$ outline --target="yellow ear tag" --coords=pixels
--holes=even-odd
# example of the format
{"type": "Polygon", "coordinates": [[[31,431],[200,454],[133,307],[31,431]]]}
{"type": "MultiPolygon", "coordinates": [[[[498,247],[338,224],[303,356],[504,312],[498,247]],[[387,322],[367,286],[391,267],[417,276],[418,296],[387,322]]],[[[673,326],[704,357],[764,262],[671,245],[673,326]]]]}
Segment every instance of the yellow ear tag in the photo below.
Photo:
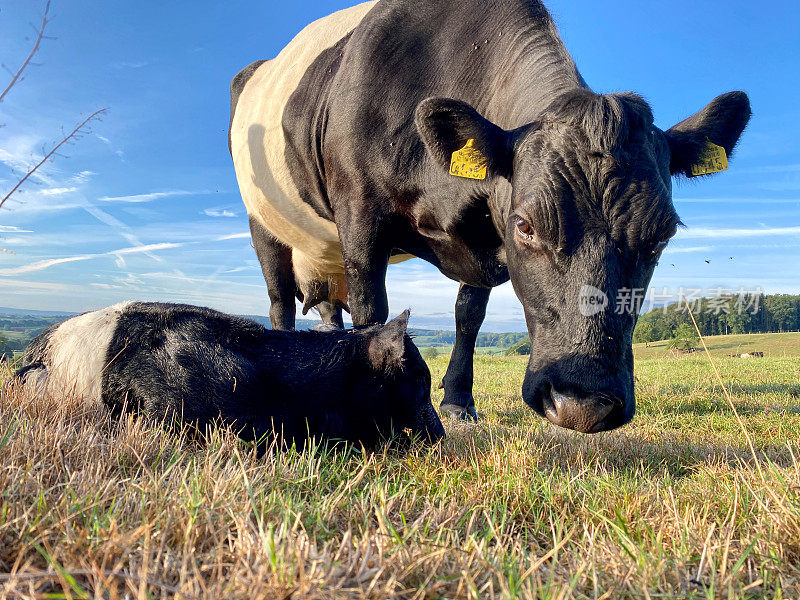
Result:
{"type": "Polygon", "coordinates": [[[475,139],[469,139],[464,147],[454,152],[453,151],[449,173],[454,176],[479,180],[485,179],[487,175],[487,166],[488,160],[479,149],[474,146],[475,139]]]}
{"type": "Polygon", "coordinates": [[[724,148],[715,144],[708,140],[705,148],[697,163],[692,165],[689,177],[694,177],[723,171],[728,169],[728,162],[726,152],[724,148]]]}

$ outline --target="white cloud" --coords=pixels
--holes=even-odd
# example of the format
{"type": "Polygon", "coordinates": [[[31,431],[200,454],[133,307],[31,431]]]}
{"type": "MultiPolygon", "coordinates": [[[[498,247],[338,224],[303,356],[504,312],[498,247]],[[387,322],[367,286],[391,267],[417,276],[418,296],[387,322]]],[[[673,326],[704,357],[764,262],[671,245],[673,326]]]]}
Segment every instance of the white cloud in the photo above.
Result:
{"type": "Polygon", "coordinates": [[[99,201],[106,202],[141,203],[169,197],[202,194],[207,192],[200,191],[178,190],[171,190],[169,191],[148,193],[123,196],[106,196],[99,198],[99,201]]]}
{"type": "Polygon", "coordinates": [[[214,217],[237,217],[236,213],[225,209],[219,210],[221,209],[206,209],[202,212],[207,216],[214,217]]]}
{"type": "Polygon", "coordinates": [[[105,256],[120,256],[142,253],[148,254],[155,251],[170,249],[179,247],[183,244],[171,243],[160,243],[123,248],[103,253],[91,254],[85,254],[62,258],[42,260],[16,267],[0,269],[0,276],[11,276],[26,273],[44,270],[60,264],[88,260],[105,256]]]}
{"type": "MultiPolygon", "coordinates": [[[[37,182],[45,187],[36,187],[37,181],[33,181],[31,186],[25,185],[14,194],[4,208],[19,214],[44,213],[78,209],[88,205],[81,191],[94,173],[90,171],[82,171],[70,176],[59,175],[58,179],[48,176],[39,177],[37,182]]],[[[4,162],[0,157],[0,162],[4,162]]]]}
{"type": "Polygon", "coordinates": [[[714,250],[714,246],[697,246],[693,247],[668,247],[664,252],[664,254],[678,254],[687,253],[704,252],[708,252],[714,250]]]}
{"type": "Polygon", "coordinates": [[[141,60],[143,61],[119,61],[112,63],[112,67],[119,70],[126,69],[137,69],[142,68],[149,65],[150,62],[141,60]]]}
{"type": "Polygon", "coordinates": [[[135,246],[141,246],[142,244],[138,237],[134,234],[132,229],[124,223],[111,215],[105,211],[93,206],[88,206],[84,209],[101,222],[112,228],[131,244],[135,246]]]}
{"type": "Polygon", "coordinates": [[[236,239],[249,239],[252,235],[248,232],[241,232],[243,233],[230,234],[221,236],[216,238],[216,241],[222,241],[236,239]]]}
{"type": "Polygon", "coordinates": [[[161,250],[176,248],[183,246],[179,243],[157,243],[155,244],[144,245],[125,248],[108,252],[107,254],[120,255],[125,255],[139,253],[146,253],[161,250]]]}
{"type": "Polygon", "coordinates": [[[43,270],[60,264],[91,259],[100,256],[95,254],[88,254],[56,259],[50,259],[38,261],[22,266],[3,269],[0,269],[0,276],[10,276],[43,270]]]}
{"type": "Polygon", "coordinates": [[[115,146],[111,140],[106,137],[99,135],[95,136],[102,142],[116,155],[124,162],[126,162],[124,152],[120,149],[115,146]]]}
{"type": "Polygon", "coordinates": [[[83,183],[87,182],[92,176],[96,174],[94,171],[84,170],[70,177],[69,181],[76,184],[83,183]]]}
{"type": "Polygon", "coordinates": [[[715,197],[705,197],[687,198],[676,197],[672,199],[677,203],[697,203],[701,204],[705,203],[720,204],[744,204],[756,206],[760,204],[796,204],[800,203],[800,198],[755,198],[751,197],[743,198],[715,197]]]}
{"type": "Polygon", "coordinates": [[[33,233],[33,230],[25,230],[15,226],[4,225],[0,225],[0,233],[33,233]]]}
{"type": "Polygon", "coordinates": [[[61,195],[77,191],[77,187],[56,187],[52,188],[48,188],[39,190],[40,195],[49,196],[61,195]]]}
{"type": "MultiPolygon", "coordinates": [[[[0,150],[0,162],[12,169],[16,175],[20,177],[41,160],[43,156],[40,151],[43,139],[30,135],[14,135],[3,139],[3,146],[0,150]]],[[[31,180],[50,186],[56,185],[54,180],[46,174],[44,166],[31,175],[31,180]]]]}

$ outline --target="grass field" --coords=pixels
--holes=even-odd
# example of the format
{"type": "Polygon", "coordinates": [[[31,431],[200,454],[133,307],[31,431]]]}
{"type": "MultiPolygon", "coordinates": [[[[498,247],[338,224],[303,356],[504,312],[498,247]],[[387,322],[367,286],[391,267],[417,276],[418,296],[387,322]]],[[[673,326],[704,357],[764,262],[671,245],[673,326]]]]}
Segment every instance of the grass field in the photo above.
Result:
{"type": "Polygon", "coordinates": [[[30,334],[26,331],[18,331],[0,330],[0,334],[4,337],[9,340],[25,340],[30,338],[30,334]]]}
{"type": "MultiPolygon", "coordinates": [[[[745,347],[747,339],[709,338],[721,375],[746,430],[745,435],[704,354],[673,357],[663,347],[637,348],[638,408],[634,422],[616,432],[587,436],[555,428],[535,416],[518,397],[526,358],[476,356],[476,400],[483,417],[478,425],[446,422],[449,436],[438,450],[405,455],[316,452],[271,454],[260,460],[225,431],[203,446],[131,418],[116,426],[100,411],[88,411],[66,401],[51,403],[11,393],[0,405],[0,597],[239,598],[646,598],[800,598],[800,357],[798,334],[749,340],[769,356],[751,361],[720,356],[745,347]]],[[[435,382],[444,373],[447,358],[441,355],[430,363],[435,382]]]]}
{"type": "MultiPolygon", "coordinates": [[[[716,336],[711,336],[704,338],[709,351],[714,357],[722,357],[732,354],[739,354],[762,351],[767,357],[800,356],[800,332],[779,333],[716,336]]],[[[641,360],[652,358],[673,356],[667,347],[668,341],[665,340],[648,344],[634,344],[636,358],[641,360]]]]}

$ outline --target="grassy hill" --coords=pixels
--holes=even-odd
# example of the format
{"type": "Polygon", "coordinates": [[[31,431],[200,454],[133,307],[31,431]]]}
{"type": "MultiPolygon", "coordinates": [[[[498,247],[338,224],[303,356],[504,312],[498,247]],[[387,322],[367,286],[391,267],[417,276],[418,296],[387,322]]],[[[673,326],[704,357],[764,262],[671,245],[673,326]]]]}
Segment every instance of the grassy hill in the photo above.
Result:
{"type": "MultiPolygon", "coordinates": [[[[766,356],[778,357],[783,356],[800,356],[800,332],[752,334],[742,335],[712,336],[704,338],[710,352],[713,356],[724,356],[730,354],[738,354],[761,351],[766,356]]],[[[651,342],[647,348],[645,344],[634,344],[634,354],[637,359],[657,358],[671,355],[671,351],[667,347],[668,341],[651,342]]],[[[697,345],[702,349],[702,344],[697,345]]]]}

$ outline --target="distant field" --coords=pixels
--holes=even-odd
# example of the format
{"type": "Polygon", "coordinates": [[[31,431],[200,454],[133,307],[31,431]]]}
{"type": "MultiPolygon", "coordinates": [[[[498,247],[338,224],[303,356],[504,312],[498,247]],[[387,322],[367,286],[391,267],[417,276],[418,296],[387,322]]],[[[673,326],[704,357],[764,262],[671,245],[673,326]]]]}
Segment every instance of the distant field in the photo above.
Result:
{"type": "MultiPolygon", "coordinates": [[[[764,352],[765,356],[779,357],[784,356],[800,356],[800,332],[780,333],[716,336],[709,336],[704,339],[712,355],[717,356],[723,356],[736,353],[740,354],[758,351],[764,352]]],[[[651,342],[647,348],[644,344],[634,344],[635,357],[641,359],[657,357],[670,356],[671,352],[667,347],[668,341],[651,342]]]]}
{"type": "MultiPolygon", "coordinates": [[[[508,349],[504,347],[501,348],[495,347],[486,347],[478,346],[474,349],[476,353],[482,355],[494,355],[496,354],[501,355],[508,349]]],[[[440,355],[448,355],[452,352],[453,346],[451,345],[446,345],[444,346],[433,346],[440,355]]],[[[421,350],[429,346],[419,345],[421,350]]]]}
{"type": "MultiPolygon", "coordinates": [[[[359,453],[279,453],[258,459],[228,433],[221,433],[205,447],[136,419],[114,426],[101,411],[85,411],[67,401],[45,402],[17,393],[0,399],[0,573],[0,597],[63,597],[371,599],[532,599],[703,598],[800,598],[800,402],[798,336],[742,336],[709,339],[716,355],[753,347],[769,356],[755,360],[714,357],[753,446],[754,454],[704,354],[673,357],[663,347],[637,348],[637,416],[621,430],[588,437],[545,423],[523,404],[519,392],[528,357],[476,356],[476,402],[483,419],[476,425],[446,421],[448,436],[438,451],[363,456],[359,453]]],[[[431,361],[436,404],[443,394],[435,387],[448,365],[444,355],[431,361]]]]}
{"type": "Polygon", "coordinates": [[[0,330],[0,334],[4,337],[9,340],[25,340],[31,338],[30,332],[26,331],[16,331],[0,330]]]}

